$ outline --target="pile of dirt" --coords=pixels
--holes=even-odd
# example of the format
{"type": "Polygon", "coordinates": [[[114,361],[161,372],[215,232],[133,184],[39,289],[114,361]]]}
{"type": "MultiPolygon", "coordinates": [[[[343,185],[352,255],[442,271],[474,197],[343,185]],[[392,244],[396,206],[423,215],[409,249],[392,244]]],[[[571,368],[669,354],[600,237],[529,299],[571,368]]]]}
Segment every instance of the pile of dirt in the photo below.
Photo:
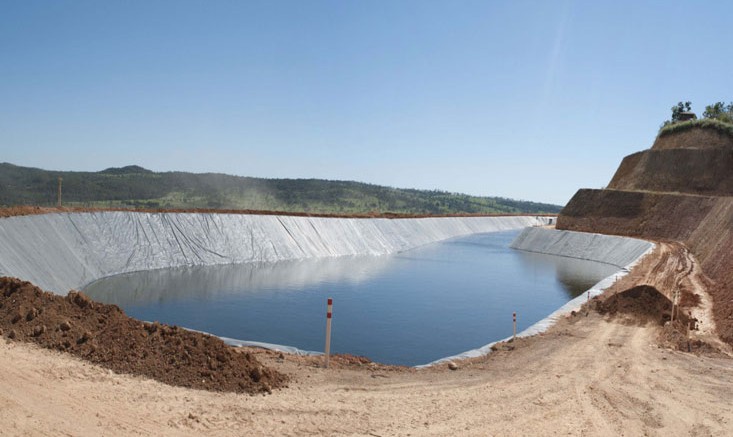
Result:
{"type": "MultiPolygon", "coordinates": [[[[595,299],[593,302],[595,310],[601,314],[613,316],[621,316],[628,320],[643,324],[652,323],[662,325],[671,319],[672,302],[668,299],[654,287],[646,285],[640,285],[612,295],[605,299],[595,299]]],[[[682,324],[692,321],[686,314],[680,312],[677,316],[682,324]]]]}
{"type": "Polygon", "coordinates": [[[10,340],[32,342],[46,348],[67,352],[117,372],[145,376],[171,385],[222,392],[263,393],[284,386],[288,380],[285,376],[264,366],[250,353],[227,346],[223,341],[215,337],[157,323],[145,323],[129,317],[117,306],[94,302],[82,293],[73,291],[64,297],[45,292],[32,284],[15,278],[0,277],[0,334],[10,340]]]}

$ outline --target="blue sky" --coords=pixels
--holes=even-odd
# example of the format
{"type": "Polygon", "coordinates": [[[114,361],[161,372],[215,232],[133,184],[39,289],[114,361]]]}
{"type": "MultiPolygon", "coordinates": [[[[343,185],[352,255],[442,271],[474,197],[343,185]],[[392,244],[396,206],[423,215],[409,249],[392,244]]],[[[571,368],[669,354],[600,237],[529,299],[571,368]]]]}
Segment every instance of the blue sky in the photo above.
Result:
{"type": "Polygon", "coordinates": [[[728,29],[733,18],[733,2],[645,1],[116,1],[0,1],[0,161],[55,170],[95,171],[134,163],[158,171],[220,172],[245,176],[342,179],[408,188],[424,188],[565,204],[579,187],[599,188],[607,184],[623,156],[651,146],[659,126],[676,102],[689,99],[699,114],[709,102],[732,100],[733,53],[728,29]]]}

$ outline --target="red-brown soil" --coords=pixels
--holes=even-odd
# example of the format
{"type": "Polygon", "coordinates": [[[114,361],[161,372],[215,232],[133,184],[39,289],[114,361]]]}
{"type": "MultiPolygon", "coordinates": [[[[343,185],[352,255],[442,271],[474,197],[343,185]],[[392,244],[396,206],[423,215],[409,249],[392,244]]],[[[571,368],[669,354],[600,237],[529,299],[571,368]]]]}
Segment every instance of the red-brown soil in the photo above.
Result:
{"type": "Polygon", "coordinates": [[[644,285],[640,285],[612,295],[606,299],[594,301],[596,304],[594,309],[601,314],[608,314],[614,316],[628,316],[636,322],[643,323],[653,323],[661,325],[670,320],[673,303],[652,286],[644,285]]]}
{"type": "Polygon", "coordinates": [[[129,317],[117,306],[93,302],[81,292],[71,292],[64,297],[45,292],[30,283],[13,278],[0,277],[0,335],[10,340],[32,342],[46,348],[67,352],[120,373],[145,376],[171,385],[223,392],[262,393],[284,386],[288,380],[285,376],[262,365],[251,353],[230,347],[215,337],[157,323],[145,323],[129,317]]]}

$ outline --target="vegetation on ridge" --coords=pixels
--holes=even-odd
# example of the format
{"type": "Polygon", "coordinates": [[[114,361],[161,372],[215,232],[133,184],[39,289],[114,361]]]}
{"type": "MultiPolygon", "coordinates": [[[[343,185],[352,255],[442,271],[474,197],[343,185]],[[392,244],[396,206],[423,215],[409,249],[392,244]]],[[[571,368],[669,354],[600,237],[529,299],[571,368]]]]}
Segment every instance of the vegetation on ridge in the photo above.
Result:
{"type": "Polygon", "coordinates": [[[58,172],[17,166],[0,162],[0,206],[14,206],[25,205],[52,206],[56,204],[58,176],[62,178],[62,197],[64,206],[79,207],[161,209],[217,209],[260,210],[322,214],[369,214],[373,213],[430,214],[556,213],[562,208],[556,205],[492,197],[482,197],[432,190],[399,189],[357,182],[310,179],[266,179],[209,173],[199,174],[180,172],[156,173],[138,166],[111,168],[98,172],[58,172]]]}
{"type": "Polygon", "coordinates": [[[659,134],[660,137],[674,133],[681,132],[695,128],[711,128],[733,137],[733,124],[721,121],[717,119],[710,119],[704,118],[669,124],[660,129],[659,134]]]}
{"type": "Polygon", "coordinates": [[[717,102],[711,105],[706,106],[702,119],[698,119],[684,120],[683,115],[691,112],[691,101],[681,102],[671,108],[672,114],[671,119],[664,121],[659,132],[659,136],[664,136],[672,133],[685,131],[696,127],[711,128],[728,135],[733,136],[733,103],[726,104],[723,102],[717,102]]]}

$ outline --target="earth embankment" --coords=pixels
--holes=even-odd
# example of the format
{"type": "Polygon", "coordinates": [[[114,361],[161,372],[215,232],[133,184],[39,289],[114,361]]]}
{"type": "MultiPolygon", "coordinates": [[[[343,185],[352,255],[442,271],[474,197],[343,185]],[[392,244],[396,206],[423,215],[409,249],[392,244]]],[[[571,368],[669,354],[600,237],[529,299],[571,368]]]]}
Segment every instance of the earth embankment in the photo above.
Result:
{"type": "Polygon", "coordinates": [[[721,338],[733,345],[733,199],[732,195],[733,139],[716,130],[697,128],[689,131],[670,134],[659,138],[652,149],[626,158],[617,172],[610,186],[615,189],[578,191],[558,217],[558,229],[621,235],[661,240],[672,240],[684,243],[700,261],[704,273],[714,280],[711,289],[715,319],[721,338]]]}
{"type": "Polygon", "coordinates": [[[716,148],[733,148],[733,138],[725,131],[707,126],[693,126],[688,129],[681,131],[665,133],[663,132],[656,138],[652,148],[653,150],[672,149],[681,149],[686,148],[693,149],[716,148]]]}
{"type": "Polygon", "coordinates": [[[621,190],[682,193],[721,196],[729,196],[733,194],[733,148],[707,148],[703,149],[675,149],[649,150],[636,153],[624,158],[619,168],[607,187],[611,189],[621,190]]]}

